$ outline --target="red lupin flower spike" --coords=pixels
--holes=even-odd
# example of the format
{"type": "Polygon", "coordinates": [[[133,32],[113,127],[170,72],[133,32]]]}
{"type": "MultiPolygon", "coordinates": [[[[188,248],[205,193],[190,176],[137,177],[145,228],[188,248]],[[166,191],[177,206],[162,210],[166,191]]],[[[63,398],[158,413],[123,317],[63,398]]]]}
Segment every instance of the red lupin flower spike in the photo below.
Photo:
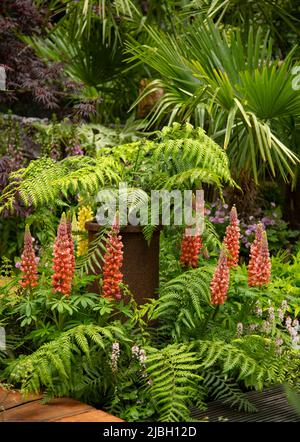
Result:
{"type": "Polygon", "coordinates": [[[35,254],[33,247],[33,239],[30,232],[29,226],[26,225],[24,239],[24,245],[23,252],[21,256],[21,263],[22,279],[20,283],[24,288],[29,287],[33,287],[37,286],[38,274],[37,270],[37,266],[35,254]]]}

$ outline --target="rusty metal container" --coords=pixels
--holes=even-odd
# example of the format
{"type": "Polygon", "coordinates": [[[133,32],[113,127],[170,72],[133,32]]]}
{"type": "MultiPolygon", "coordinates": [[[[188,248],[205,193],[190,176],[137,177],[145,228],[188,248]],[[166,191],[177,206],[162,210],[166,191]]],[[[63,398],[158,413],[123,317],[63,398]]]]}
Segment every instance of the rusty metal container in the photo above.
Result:
{"type": "MultiPolygon", "coordinates": [[[[159,245],[160,229],[155,230],[149,245],[145,239],[142,230],[141,226],[131,226],[130,225],[121,229],[120,233],[122,237],[123,245],[123,261],[122,272],[124,276],[124,283],[127,284],[130,290],[133,294],[137,303],[140,304],[147,302],[147,298],[157,297],[157,290],[159,283],[159,245]]],[[[92,221],[85,224],[89,237],[89,242],[93,241],[95,234],[100,231],[102,227],[96,222],[92,221]]],[[[93,283],[93,290],[96,294],[101,292],[98,280],[93,283]]],[[[101,274],[100,268],[98,274],[101,274]]]]}

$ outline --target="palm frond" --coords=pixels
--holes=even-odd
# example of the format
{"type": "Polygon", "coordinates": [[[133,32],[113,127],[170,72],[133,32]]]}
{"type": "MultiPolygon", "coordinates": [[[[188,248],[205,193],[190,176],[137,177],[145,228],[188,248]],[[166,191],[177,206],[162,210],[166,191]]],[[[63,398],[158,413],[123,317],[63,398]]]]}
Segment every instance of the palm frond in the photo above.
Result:
{"type": "Polygon", "coordinates": [[[176,118],[186,121],[192,119],[198,124],[208,126],[208,134],[220,142],[227,150],[233,166],[239,171],[244,170],[252,173],[257,183],[260,176],[267,173],[274,178],[278,173],[284,181],[288,182],[293,178],[295,168],[299,161],[290,137],[281,138],[286,118],[297,118],[300,114],[300,91],[292,88],[292,63],[294,50],[282,62],[272,58],[272,43],[269,37],[260,30],[250,28],[246,45],[242,39],[239,31],[231,31],[230,35],[221,32],[213,22],[208,19],[188,28],[184,36],[179,36],[176,40],[170,35],[147,27],[151,43],[144,45],[132,40],[128,43],[127,49],[132,55],[130,61],[142,61],[155,70],[160,78],[149,84],[145,94],[162,88],[165,92],[149,116],[150,124],[169,116],[169,123],[176,118]]]}

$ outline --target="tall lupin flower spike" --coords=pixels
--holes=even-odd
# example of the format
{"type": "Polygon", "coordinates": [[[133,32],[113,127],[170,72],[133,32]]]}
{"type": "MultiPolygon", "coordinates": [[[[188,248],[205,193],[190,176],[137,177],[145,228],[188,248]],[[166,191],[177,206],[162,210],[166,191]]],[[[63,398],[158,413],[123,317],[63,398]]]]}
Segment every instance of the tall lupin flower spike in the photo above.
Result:
{"type": "Polygon", "coordinates": [[[259,286],[266,285],[270,282],[271,270],[271,264],[269,252],[268,248],[268,244],[267,235],[265,231],[262,223],[257,224],[255,239],[251,246],[250,253],[250,258],[248,268],[248,286],[259,286]]]}
{"type": "Polygon", "coordinates": [[[122,266],[123,262],[123,253],[122,249],[123,247],[122,238],[119,234],[119,223],[118,218],[113,224],[111,231],[108,235],[107,243],[106,248],[106,252],[104,256],[103,273],[103,280],[102,293],[103,297],[109,298],[113,297],[117,300],[121,300],[121,293],[120,284],[123,280],[123,275],[121,271],[122,266]]]}
{"type": "Polygon", "coordinates": [[[227,249],[222,249],[219,257],[218,264],[215,271],[213,278],[211,282],[211,304],[217,305],[222,304],[226,301],[229,285],[230,272],[227,261],[227,249]]]}
{"type": "Polygon", "coordinates": [[[240,245],[240,232],[239,223],[235,206],[233,206],[230,213],[230,224],[227,226],[224,240],[224,244],[228,251],[227,264],[229,268],[236,267],[238,264],[240,245]]]}
{"type": "Polygon", "coordinates": [[[22,278],[20,283],[24,288],[29,287],[33,287],[37,286],[38,274],[37,270],[37,266],[35,254],[33,247],[33,239],[30,232],[29,226],[26,225],[24,237],[24,245],[23,252],[21,256],[21,264],[20,268],[22,272],[22,278]]]}
{"type": "Polygon", "coordinates": [[[70,295],[75,266],[74,251],[74,247],[71,232],[71,223],[63,213],[57,232],[57,236],[53,248],[53,267],[52,284],[54,292],[59,292],[65,295],[70,295]]]}
{"type": "Polygon", "coordinates": [[[199,254],[202,248],[202,240],[200,235],[191,236],[187,234],[188,229],[185,229],[181,244],[181,249],[180,262],[183,267],[187,267],[196,268],[198,267],[199,254]]]}
{"type": "Polygon", "coordinates": [[[267,285],[269,284],[271,276],[271,262],[268,245],[267,233],[263,231],[262,248],[262,252],[261,250],[263,265],[261,271],[261,280],[262,284],[267,285]]]}
{"type": "MultiPolygon", "coordinates": [[[[94,216],[92,210],[90,206],[82,206],[79,208],[78,215],[78,227],[79,231],[86,232],[85,223],[88,221],[92,220],[94,216]]],[[[88,251],[88,240],[84,238],[80,237],[79,236],[77,247],[77,256],[81,256],[87,253],[88,251]]]]}

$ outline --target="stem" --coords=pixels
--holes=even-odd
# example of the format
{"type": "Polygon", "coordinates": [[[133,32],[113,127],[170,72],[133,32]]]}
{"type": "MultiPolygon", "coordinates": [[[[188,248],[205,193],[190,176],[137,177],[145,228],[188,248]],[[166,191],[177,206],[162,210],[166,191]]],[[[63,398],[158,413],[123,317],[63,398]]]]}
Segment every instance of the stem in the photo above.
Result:
{"type": "Polygon", "coordinates": [[[213,319],[213,315],[215,314],[215,310],[212,309],[207,317],[205,322],[204,323],[202,330],[201,335],[204,335],[206,329],[209,322],[209,321],[213,319]]]}
{"type": "Polygon", "coordinates": [[[137,318],[137,323],[140,330],[141,336],[142,341],[143,345],[146,344],[147,340],[145,334],[145,330],[144,325],[145,323],[141,317],[140,314],[137,302],[135,300],[133,294],[129,291],[131,290],[126,289],[126,294],[128,294],[130,298],[130,302],[133,308],[135,318],[136,316],[137,318]]]}
{"type": "Polygon", "coordinates": [[[59,321],[57,320],[57,316],[55,311],[53,311],[53,320],[57,328],[59,329],[59,321]]]}
{"type": "Polygon", "coordinates": [[[59,330],[62,330],[64,322],[64,313],[59,313],[58,320],[58,326],[59,330]]]}
{"type": "Polygon", "coordinates": [[[214,320],[216,316],[219,311],[220,307],[220,305],[218,304],[215,309],[213,315],[211,319],[214,320]]]}

